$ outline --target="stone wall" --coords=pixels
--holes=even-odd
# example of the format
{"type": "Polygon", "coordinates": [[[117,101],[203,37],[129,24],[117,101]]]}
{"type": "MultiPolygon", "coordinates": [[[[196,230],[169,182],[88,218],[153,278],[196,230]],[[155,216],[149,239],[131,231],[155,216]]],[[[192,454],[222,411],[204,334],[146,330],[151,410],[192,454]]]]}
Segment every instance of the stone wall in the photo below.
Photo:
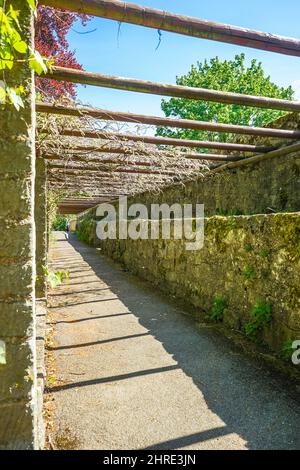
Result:
{"type": "MultiPolygon", "coordinates": [[[[34,179],[35,153],[34,137],[35,133],[33,76],[27,65],[23,64],[18,69],[15,65],[13,71],[4,73],[8,85],[23,85],[25,89],[25,106],[18,113],[10,104],[0,111],[0,146],[1,150],[0,167],[0,230],[1,234],[0,249],[0,448],[19,449],[27,449],[36,447],[36,419],[35,396],[36,370],[35,347],[35,293],[34,289],[35,277],[35,230],[33,217],[34,209],[33,197],[34,191],[34,179]]],[[[17,10],[23,11],[20,21],[29,42],[33,42],[33,16],[25,0],[12,0],[11,2],[17,10]]]]}
{"type": "MultiPolygon", "coordinates": [[[[278,212],[282,211],[293,212],[300,210],[300,153],[281,157],[263,161],[258,163],[222,173],[201,176],[193,180],[167,186],[160,193],[146,192],[130,199],[130,203],[141,202],[148,204],[164,202],[170,204],[177,202],[181,204],[188,203],[205,205],[205,216],[233,213],[247,215],[252,214],[278,212]]],[[[269,127],[289,129],[293,130],[300,129],[300,114],[290,114],[268,125],[269,127]]],[[[256,138],[247,136],[241,136],[235,141],[243,143],[260,144],[270,146],[279,146],[291,144],[285,140],[256,138]]]]}
{"type": "MultiPolygon", "coordinates": [[[[96,236],[96,210],[92,209],[78,216],[78,234],[83,241],[95,246],[100,246],[103,252],[123,263],[133,272],[150,281],[161,289],[194,307],[200,318],[210,320],[219,315],[225,325],[249,335],[252,340],[261,341],[280,354],[293,339],[300,339],[300,292],[299,288],[300,228],[300,153],[263,161],[256,164],[221,173],[201,175],[192,181],[168,185],[159,192],[144,192],[128,199],[128,204],[143,203],[150,209],[150,204],[204,204],[205,216],[205,238],[204,249],[197,251],[185,251],[184,241],[172,240],[108,240],[100,243],[96,236]]],[[[299,114],[289,114],[269,126],[296,129],[300,128],[299,114]]],[[[292,143],[268,139],[259,139],[261,143],[268,145],[280,145],[292,143]]],[[[256,138],[240,137],[236,140],[247,143],[257,143],[256,138]]]]}
{"type": "MultiPolygon", "coordinates": [[[[211,321],[221,321],[227,326],[248,335],[251,340],[262,342],[278,353],[282,353],[292,339],[300,339],[300,214],[285,213],[283,214],[223,217],[215,216],[205,219],[205,240],[203,249],[196,251],[186,251],[185,240],[109,240],[98,242],[102,252],[125,265],[130,271],[147,280],[167,293],[181,300],[187,306],[193,306],[199,319],[211,321]],[[254,320],[253,311],[257,312],[259,324],[254,320]]],[[[90,218],[88,223],[84,222],[86,235],[88,226],[91,236],[85,240],[95,244],[95,221],[90,218]]]]}

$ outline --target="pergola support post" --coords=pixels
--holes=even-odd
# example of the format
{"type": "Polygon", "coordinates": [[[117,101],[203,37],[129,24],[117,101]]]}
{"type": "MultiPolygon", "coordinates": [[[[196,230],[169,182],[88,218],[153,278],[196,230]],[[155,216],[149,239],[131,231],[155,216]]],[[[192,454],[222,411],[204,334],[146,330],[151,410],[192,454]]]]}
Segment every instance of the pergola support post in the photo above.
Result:
{"type": "Polygon", "coordinates": [[[43,267],[47,267],[47,246],[48,242],[47,229],[47,213],[46,178],[46,169],[45,160],[41,158],[36,158],[35,199],[35,213],[36,235],[36,295],[37,299],[46,298],[46,285],[43,267]]]}
{"type": "MultiPolygon", "coordinates": [[[[34,77],[27,64],[23,63],[19,66],[15,63],[12,72],[5,72],[5,85],[13,87],[22,84],[24,88],[24,107],[18,111],[9,103],[0,112],[0,146],[1,150],[0,167],[0,230],[1,234],[0,253],[0,424],[0,449],[34,449],[38,447],[37,426],[36,372],[35,291],[35,235],[34,210],[35,139],[34,77]]],[[[24,39],[33,46],[33,14],[25,0],[9,0],[15,9],[21,12],[19,19],[24,39]]]]}

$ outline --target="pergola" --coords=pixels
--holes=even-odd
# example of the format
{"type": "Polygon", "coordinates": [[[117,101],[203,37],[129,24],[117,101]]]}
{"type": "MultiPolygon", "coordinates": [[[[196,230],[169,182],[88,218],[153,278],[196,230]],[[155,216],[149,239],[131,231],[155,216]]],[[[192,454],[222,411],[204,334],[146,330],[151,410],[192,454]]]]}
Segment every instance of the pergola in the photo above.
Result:
{"type": "MultiPolygon", "coordinates": [[[[17,109],[7,102],[0,114],[1,179],[0,192],[0,222],[1,226],[0,287],[0,367],[1,371],[0,446],[9,449],[41,449],[42,407],[43,371],[37,363],[38,354],[43,355],[44,331],[38,321],[45,321],[47,288],[45,274],[48,265],[49,229],[49,215],[56,202],[55,196],[66,194],[59,207],[61,213],[79,213],[104,201],[112,201],[120,196],[158,190],[172,182],[184,183],[186,179],[227,171],[266,160],[280,168],[283,159],[291,163],[291,176],[295,157],[300,156],[300,131],[295,128],[254,127],[151,116],[79,106],[73,103],[35,103],[34,77],[27,61],[17,60],[12,69],[5,70],[5,80],[10,87],[22,84],[24,91],[24,107],[17,109]],[[205,130],[212,134],[213,141],[176,139],[149,135],[148,127],[157,125],[185,129],[205,130]],[[47,206],[48,187],[53,190],[47,206]],[[244,136],[254,136],[248,140],[244,143],[244,136]],[[226,144],[220,137],[226,133],[226,144]]],[[[190,36],[229,43],[287,55],[300,57],[300,40],[273,35],[156,10],[113,0],[39,0],[41,4],[53,7],[190,36]]],[[[259,107],[299,113],[300,101],[288,101],[173,85],[146,82],[139,80],[109,76],[54,67],[48,78],[143,93],[182,97],[200,102],[204,100],[244,106],[259,107]]],[[[23,38],[30,50],[34,49],[34,13],[28,2],[23,0],[10,0],[7,5],[13,4],[20,13],[18,19],[23,38]]],[[[66,240],[61,240],[55,247],[64,254],[66,240]]],[[[233,185],[239,183],[234,173],[230,179],[233,185]]]]}
{"type": "MultiPolygon", "coordinates": [[[[126,112],[119,112],[70,104],[38,102],[35,109],[41,116],[58,116],[54,131],[48,121],[38,128],[39,138],[38,155],[46,164],[48,187],[54,191],[61,190],[66,191],[66,196],[59,204],[60,213],[79,213],[101,202],[113,200],[121,195],[129,195],[150,190],[157,190],[169,183],[197,177],[207,171],[217,172],[288,154],[300,150],[300,130],[265,128],[144,115],[126,112]],[[215,135],[226,133],[232,136],[231,142],[206,141],[157,137],[147,134],[144,126],[160,126],[211,132],[215,135]],[[235,135],[253,136],[263,140],[255,145],[236,143],[235,135]],[[135,126],[138,131],[132,132],[110,128],[117,123],[135,126]],[[274,140],[274,145],[265,145],[264,138],[274,140]]],[[[117,1],[91,0],[42,0],[42,4],[49,6],[100,17],[195,37],[230,43],[288,55],[300,56],[300,40],[293,39],[189,17],[117,1]]],[[[300,101],[292,101],[240,94],[118,77],[54,66],[45,78],[127,91],[213,102],[271,109],[289,112],[300,112],[300,101]]]]}

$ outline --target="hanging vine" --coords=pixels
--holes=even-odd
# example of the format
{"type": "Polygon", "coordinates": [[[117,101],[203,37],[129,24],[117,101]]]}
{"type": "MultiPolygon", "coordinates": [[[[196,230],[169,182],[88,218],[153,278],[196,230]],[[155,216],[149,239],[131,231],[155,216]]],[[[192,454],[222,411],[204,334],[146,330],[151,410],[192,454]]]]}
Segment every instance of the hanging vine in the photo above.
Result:
{"type": "MultiPolygon", "coordinates": [[[[39,52],[33,48],[27,43],[22,34],[22,29],[19,22],[20,11],[15,9],[10,2],[9,6],[6,0],[0,0],[0,72],[2,75],[2,80],[0,80],[0,104],[5,104],[10,103],[18,110],[24,106],[22,95],[26,92],[22,84],[14,87],[7,86],[5,80],[5,72],[12,70],[16,63],[22,64],[28,62],[31,69],[39,75],[48,71],[51,67],[51,61],[41,56],[39,52]]],[[[36,0],[24,0],[34,12],[36,15],[36,0]]]]}

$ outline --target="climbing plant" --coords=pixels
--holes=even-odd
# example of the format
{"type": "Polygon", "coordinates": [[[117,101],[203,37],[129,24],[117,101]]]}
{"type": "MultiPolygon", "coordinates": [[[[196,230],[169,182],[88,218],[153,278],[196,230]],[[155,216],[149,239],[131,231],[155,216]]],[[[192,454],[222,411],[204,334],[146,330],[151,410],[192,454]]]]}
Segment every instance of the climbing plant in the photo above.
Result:
{"type": "MultiPolygon", "coordinates": [[[[0,102],[2,105],[8,103],[12,104],[17,110],[24,106],[22,95],[26,92],[22,84],[13,87],[5,85],[5,72],[12,70],[15,64],[23,64],[28,63],[31,69],[39,75],[47,71],[51,66],[51,61],[41,56],[39,52],[30,46],[26,41],[23,34],[22,28],[19,21],[21,11],[15,9],[11,3],[8,4],[7,0],[0,0],[0,72],[2,75],[2,79],[0,83],[0,102]]],[[[36,13],[36,0],[24,0],[27,5],[36,13]]]]}

